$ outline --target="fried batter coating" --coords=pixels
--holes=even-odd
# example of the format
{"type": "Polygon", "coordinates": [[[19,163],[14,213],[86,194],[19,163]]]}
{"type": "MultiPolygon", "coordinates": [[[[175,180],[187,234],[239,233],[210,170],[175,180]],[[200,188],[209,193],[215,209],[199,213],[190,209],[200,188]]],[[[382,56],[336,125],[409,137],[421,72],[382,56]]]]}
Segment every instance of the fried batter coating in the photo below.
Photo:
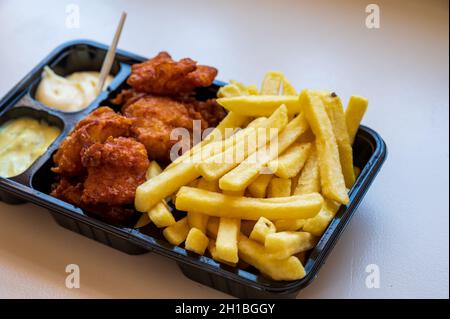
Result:
{"type": "Polygon", "coordinates": [[[193,124],[193,120],[199,120],[200,127],[202,130],[208,127],[208,123],[203,119],[200,113],[196,111],[193,105],[180,102],[171,98],[152,96],[148,95],[127,106],[123,107],[122,112],[124,116],[132,120],[131,133],[137,140],[144,144],[151,159],[166,163],[170,162],[170,152],[171,148],[177,141],[170,138],[172,130],[176,128],[184,128],[188,130],[192,140],[193,124]]]}
{"type": "Polygon", "coordinates": [[[132,87],[137,91],[141,92],[145,92],[149,94],[164,95],[177,95],[191,92],[198,87],[206,87],[211,85],[218,72],[215,68],[198,64],[190,58],[184,58],[177,62],[173,60],[167,52],[160,52],[158,55],[151,59],[142,63],[132,65],[132,70],[127,82],[132,87]]]}
{"type": "Polygon", "coordinates": [[[117,206],[130,204],[134,203],[135,192],[137,187],[145,181],[145,174],[150,162],[149,162],[146,149],[143,145],[132,138],[119,137],[115,138],[110,137],[103,143],[95,143],[86,149],[81,158],[83,166],[87,168],[88,174],[84,183],[84,187],[81,198],[82,203],[88,205],[93,205],[104,204],[112,206],[117,206]]]}
{"type": "Polygon", "coordinates": [[[116,113],[110,107],[100,107],[78,123],[70,135],[64,140],[53,158],[56,165],[51,171],[68,176],[76,176],[84,174],[85,170],[81,162],[81,156],[85,149],[94,143],[104,141],[109,137],[128,136],[131,125],[130,120],[116,113]]]}

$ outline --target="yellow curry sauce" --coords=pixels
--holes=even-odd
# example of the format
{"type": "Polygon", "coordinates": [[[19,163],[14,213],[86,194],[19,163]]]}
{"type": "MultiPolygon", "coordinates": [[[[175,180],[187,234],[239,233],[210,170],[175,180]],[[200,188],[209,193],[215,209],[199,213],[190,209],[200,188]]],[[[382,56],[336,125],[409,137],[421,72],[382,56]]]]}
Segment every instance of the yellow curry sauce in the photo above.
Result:
{"type": "Polygon", "coordinates": [[[10,120],[0,126],[0,176],[6,178],[15,176],[22,173],[33,164],[34,161],[44,153],[51,144],[60,134],[60,129],[56,127],[48,125],[46,122],[37,120],[29,117],[24,117],[16,119],[10,120]]]}

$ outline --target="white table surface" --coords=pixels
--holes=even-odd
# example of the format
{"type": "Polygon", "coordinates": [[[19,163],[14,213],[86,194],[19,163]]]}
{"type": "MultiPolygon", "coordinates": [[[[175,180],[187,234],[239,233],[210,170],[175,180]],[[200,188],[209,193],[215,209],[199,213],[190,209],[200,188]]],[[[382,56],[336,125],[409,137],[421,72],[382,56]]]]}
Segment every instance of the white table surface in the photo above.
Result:
{"type": "MultiPolygon", "coordinates": [[[[33,1],[1,0],[0,5],[0,96],[4,95],[33,67],[56,46],[71,39],[86,38],[109,43],[122,10],[129,12],[120,43],[121,48],[146,56],[152,56],[160,50],[168,50],[176,59],[187,56],[219,68],[219,79],[237,79],[247,83],[259,83],[265,71],[271,69],[284,71],[297,87],[333,89],[346,101],[351,94],[362,94],[370,99],[370,108],[363,122],[383,135],[389,149],[388,160],[315,281],[299,294],[298,298],[370,298],[449,297],[449,139],[449,84],[448,1],[376,1],[381,10],[381,29],[368,29],[365,25],[365,8],[369,1],[89,1],[33,1]],[[65,28],[66,5],[70,3],[78,4],[80,9],[80,29],[65,28]],[[365,267],[374,263],[380,268],[380,289],[367,289],[365,267]]],[[[227,295],[191,281],[183,276],[174,262],[155,254],[130,256],[59,227],[45,210],[31,205],[10,206],[0,202],[0,298],[106,298],[110,297],[219,298],[227,295]],[[78,290],[65,288],[65,266],[71,263],[79,264],[81,272],[81,286],[78,290]]]]}

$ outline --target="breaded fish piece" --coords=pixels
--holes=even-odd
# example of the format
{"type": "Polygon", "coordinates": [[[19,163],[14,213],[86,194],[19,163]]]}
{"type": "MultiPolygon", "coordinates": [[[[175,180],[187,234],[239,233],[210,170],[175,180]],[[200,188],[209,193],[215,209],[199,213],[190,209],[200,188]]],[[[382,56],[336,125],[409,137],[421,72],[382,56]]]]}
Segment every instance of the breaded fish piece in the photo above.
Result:
{"type": "Polygon", "coordinates": [[[150,163],[148,159],[147,152],[144,146],[133,138],[120,137],[116,138],[110,137],[103,143],[94,143],[83,152],[81,159],[83,166],[87,168],[87,177],[84,183],[84,187],[81,198],[82,204],[91,205],[106,204],[110,206],[114,206],[125,205],[134,203],[135,192],[137,187],[145,181],[145,174],[150,163]]]}
{"type": "Polygon", "coordinates": [[[137,91],[141,92],[145,92],[149,94],[164,95],[178,95],[182,93],[187,93],[191,92],[198,87],[207,87],[211,85],[218,72],[215,68],[208,66],[201,65],[189,58],[185,58],[175,62],[167,52],[161,52],[153,58],[142,63],[132,65],[131,74],[126,82],[137,91]]]}
{"type": "Polygon", "coordinates": [[[173,129],[183,128],[188,130],[192,140],[193,124],[193,120],[198,120],[202,132],[209,124],[205,121],[200,113],[196,111],[193,105],[183,103],[168,97],[161,97],[148,95],[129,105],[123,107],[122,112],[124,116],[132,120],[131,130],[131,135],[144,144],[151,159],[166,163],[170,162],[170,151],[172,146],[179,141],[171,138],[171,133],[173,129]]]}
{"type": "Polygon", "coordinates": [[[81,156],[85,149],[96,142],[103,142],[109,137],[128,136],[131,125],[131,120],[124,117],[116,113],[110,107],[100,107],[78,123],[72,132],[61,144],[58,150],[55,154],[53,158],[56,167],[52,168],[52,171],[66,176],[75,176],[84,174],[85,170],[82,165],[81,160],[81,156]]]}

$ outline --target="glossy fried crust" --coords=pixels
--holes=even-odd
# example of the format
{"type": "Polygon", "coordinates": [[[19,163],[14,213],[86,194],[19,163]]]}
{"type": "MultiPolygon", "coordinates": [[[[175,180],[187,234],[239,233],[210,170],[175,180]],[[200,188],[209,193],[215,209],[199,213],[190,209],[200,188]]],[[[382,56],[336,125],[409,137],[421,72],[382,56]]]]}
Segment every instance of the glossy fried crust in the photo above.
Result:
{"type": "Polygon", "coordinates": [[[176,139],[171,139],[171,132],[175,129],[185,129],[190,133],[188,137],[192,138],[194,120],[198,120],[199,129],[203,130],[208,127],[208,123],[205,121],[200,113],[196,111],[194,105],[186,104],[168,97],[146,96],[139,99],[134,103],[123,107],[122,112],[124,116],[132,120],[131,135],[144,144],[150,157],[155,160],[166,163],[170,161],[170,152],[173,145],[179,141],[176,139]]]}
{"type": "Polygon", "coordinates": [[[167,52],[160,52],[158,55],[151,59],[142,63],[132,65],[132,70],[127,82],[132,87],[137,91],[141,92],[145,92],[149,94],[164,95],[178,95],[182,93],[187,93],[191,92],[198,87],[206,87],[211,85],[218,72],[215,68],[198,64],[190,58],[185,58],[175,62],[167,52]]]}
{"type": "Polygon", "coordinates": [[[113,206],[120,205],[133,204],[136,188],[145,181],[145,175],[149,162],[146,149],[142,144],[131,138],[120,137],[116,138],[109,137],[104,143],[94,143],[82,154],[82,165],[87,168],[88,173],[87,178],[84,183],[84,187],[81,198],[82,203],[89,205],[105,204],[113,206]]]}
{"type": "Polygon", "coordinates": [[[124,117],[116,113],[110,107],[100,107],[78,123],[70,135],[62,142],[60,147],[53,158],[56,167],[52,168],[53,172],[69,176],[75,176],[83,174],[85,170],[81,162],[81,155],[89,146],[97,142],[102,143],[109,137],[128,136],[131,125],[131,120],[124,117]]]}

